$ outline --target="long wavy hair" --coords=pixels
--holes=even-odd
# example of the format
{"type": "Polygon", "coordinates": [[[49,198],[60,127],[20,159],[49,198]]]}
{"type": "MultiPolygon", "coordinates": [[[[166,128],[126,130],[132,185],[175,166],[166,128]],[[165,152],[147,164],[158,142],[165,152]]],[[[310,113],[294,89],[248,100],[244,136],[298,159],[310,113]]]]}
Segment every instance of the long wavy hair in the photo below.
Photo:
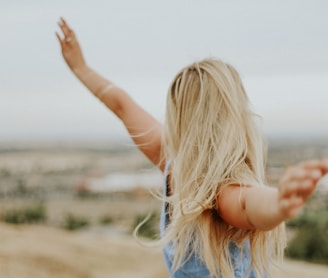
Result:
{"type": "Polygon", "coordinates": [[[264,272],[270,277],[273,264],[282,259],[285,246],[285,233],[283,223],[271,231],[249,230],[242,230],[230,226],[221,219],[217,209],[218,197],[222,189],[230,184],[238,184],[242,186],[265,186],[265,164],[266,150],[261,132],[258,126],[257,115],[252,112],[247,95],[238,72],[230,65],[215,59],[208,59],[195,63],[181,70],[176,76],[170,86],[167,98],[165,132],[165,147],[166,157],[172,161],[169,173],[170,193],[166,200],[169,204],[170,223],[165,231],[163,241],[172,243],[175,254],[173,264],[174,271],[182,266],[187,259],[186,254],[191,256],[193,252],[205,263],[212,277],[233,277],[233,269],[229,252],[229,242],[233,240],[242,247],[242,242],[246,239],[250,240],[252,265],[259,277],[264,277],[264,272]]]}

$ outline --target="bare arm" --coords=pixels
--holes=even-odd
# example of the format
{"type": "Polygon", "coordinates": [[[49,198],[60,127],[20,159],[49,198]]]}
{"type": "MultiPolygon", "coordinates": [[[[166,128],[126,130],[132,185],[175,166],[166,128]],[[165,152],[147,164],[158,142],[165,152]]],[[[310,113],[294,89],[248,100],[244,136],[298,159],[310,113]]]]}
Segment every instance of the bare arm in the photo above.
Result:
{"type": "MultiPolygon", "coordinates": [[[[79,80],[98,98],[121,120],[127,129],[131,137],[140,150],[156,165],[162,162],[161,151],[162,131],[162,127],[160,123],[146,111],[142,108],[122,89],[113,84],[113,83],[99,74],[87,65],[84,58],[78,41],[74,32],[62,18],[59,23],[59,25],[64,36],[63,39],[57,32],[56,34],[61,46],[62,54],[68,66],[79,80]]],[[[165,165],[160,165],[161,170],[165,165]]]]}
{"type": "Polygon", "coordinates": [[[241,187],[238,185],[232,185],[225,188],[219,197],[218,202],[218,209],[223,219],[229,224],[236,227],[244,229],[252,229],[269,230],[275,227],[285,220],[293,218],[299,213],[306,201],[311,195],[315,189],[317,182],[322,176],[328,172],[328,159],[323,160],[317,160],[305,161],[288,169],[280,181],[278,188],[274,188],[266,186],[260,187],[241,187]]]}

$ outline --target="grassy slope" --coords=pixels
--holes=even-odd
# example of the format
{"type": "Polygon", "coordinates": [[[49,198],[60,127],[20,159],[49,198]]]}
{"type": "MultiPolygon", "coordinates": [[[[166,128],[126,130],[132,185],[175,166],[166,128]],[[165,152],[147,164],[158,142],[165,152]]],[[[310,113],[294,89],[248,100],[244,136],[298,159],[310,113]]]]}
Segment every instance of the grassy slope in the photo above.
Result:
{"type": "MultiPolygon", "coordinates": [[[[126,278],[130,277],[139,278],[163,278],[167,276],[160,251],[141,247],[132,238],[120,237],[106,237],[98,235],[82,233],[71,233],[64,231],[47,227],[39,226],[12,226],[4,224],[0,224],[0,261],[1,277],[11,278],[22,277],[46,278],[50,277],[63,278],[98,278],[107,277],[126,278]]],[[[294,277],[301,278],[310,277],[319,278],[327,277],[328,267],[320,266],[299,262],[287,261],[284,270],[284,277],[294,277]]]]}

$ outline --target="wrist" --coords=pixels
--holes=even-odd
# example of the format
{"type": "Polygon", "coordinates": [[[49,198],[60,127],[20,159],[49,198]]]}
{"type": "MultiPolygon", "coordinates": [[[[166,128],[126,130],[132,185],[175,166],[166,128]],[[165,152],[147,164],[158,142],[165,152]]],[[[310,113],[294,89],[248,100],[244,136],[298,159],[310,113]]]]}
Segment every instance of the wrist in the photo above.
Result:
{"type": "Polygon", "coordinates": [[[270,230],[274,228],[286,220],[286,218],[281,207],[281,203],[280,199],[279,192],[276,188],[268,187],[266,187],[265,190],[266,194],[262,196],[265,201],[262,203],[263,207],[256,206],[255,210],[263,210],[265,213],[261,219],[256,221],[254,219],[253,224],[254,226],[261,230],[270,230]]]}
{"type": "Polygon", "coordinates": [[[82,65],[72,69],[72,71],[78,78],[82,78],[84,76],[88,75],[92,71],[90,67],[85,64],[83,65],[82,65]]]}

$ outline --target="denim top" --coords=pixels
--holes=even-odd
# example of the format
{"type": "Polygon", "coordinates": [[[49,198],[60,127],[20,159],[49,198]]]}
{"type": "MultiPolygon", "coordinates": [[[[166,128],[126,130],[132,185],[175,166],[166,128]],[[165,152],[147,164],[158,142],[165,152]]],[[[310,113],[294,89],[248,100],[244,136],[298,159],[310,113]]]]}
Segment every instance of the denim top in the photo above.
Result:
{"type": "MultiPolygon", "coordinates": [[[[209,272],[206,267],[204,262],[200,259],[198,255],[194,253],[176,272],[172,272],[172,264],[174,256],[174,252],[173,245],[170,243],[163,247],[163,253],[165,262],[171,278],[215,278],[210,276],[209,272]]],[[[234,278],[246,278],[249,268],[251,262],[250,245],[249,240],[245,240],[242,247],[238,247],[234,241],[231,241],[229,245],[229,250],[231,258],[232,265],[234,270],[234,278]]],[[[170,223],[168,212],[168,204],[164,202],[163,203],[161,215],[160,226],[161,234],[164,235],[166,226],[170,223]]],[[[163,188],[163,195],[166,196],[167,194],[167,174],[169,166],[169,161],[166,165],[164,173],[165,176],[163,188]]],[[[248,278],[256,278],[254,271],[250,271],[248,278]]],[[[185,255],[188,257],[188,254],[185,255]]]]}

